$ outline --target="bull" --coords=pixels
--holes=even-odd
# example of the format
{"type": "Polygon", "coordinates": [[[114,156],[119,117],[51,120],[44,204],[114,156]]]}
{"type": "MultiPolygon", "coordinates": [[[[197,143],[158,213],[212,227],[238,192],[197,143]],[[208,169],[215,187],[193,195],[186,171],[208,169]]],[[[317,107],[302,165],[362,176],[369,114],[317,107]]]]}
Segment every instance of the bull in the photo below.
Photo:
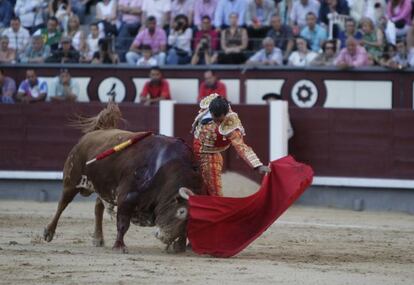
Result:
{"type": "Polygon", "coordinates": [[[186,225],[188,213],[188,195],[203,194],[202,179],[198,170],[197,163],[190,148],[181,139],[168,137],[160,135],[151,135],[134,144],[122,151],[89,165],[85,164],[87,160],[108,149],[139,134],[123,130],[117,129],[118,123],[123,117],[116,103],[109,103],[107,107],[96,116],[91,118],[82,118],[74,125],[82,130],[85,134],[70,152],[65,163],[63,173],[63,189],[55,215],[44,231],[44,238],[48,243],[52,240],[60,217],[63,211],[78,193],[84,196],[88,196],[95,192],[97,196],[95,206],[95,227],[93,242],[95,246],[104,246],[104,239],[102,227],[103,215],[105,208],[110,211],[117,207],[116,217],[117,235],[113,249],[126,253],[127,248],[124,242],[124,236],[128,230],[131,222],[141,226],[156,226],[156,237],[167,245],[167,250],[175,252],[185,251],[186,245],[186,225]]]}

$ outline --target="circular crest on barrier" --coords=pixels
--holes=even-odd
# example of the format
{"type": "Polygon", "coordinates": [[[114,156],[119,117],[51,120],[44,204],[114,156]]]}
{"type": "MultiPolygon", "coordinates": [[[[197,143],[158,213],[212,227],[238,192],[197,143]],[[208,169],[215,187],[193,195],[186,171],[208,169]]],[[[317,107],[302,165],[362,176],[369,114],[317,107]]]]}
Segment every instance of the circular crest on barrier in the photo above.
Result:
{"type": "Polygon", "coordinates": [[[298,107],[305,108],[309,108],[314,106],[317,101],[318,97],[318,90],[314,83],[312,81],[308,80],[301,80],[297,82],[296,82],[293,87],[291,91],[291,96],[292,100],[298,107]]]}
{"type": "Polygon", "coordinates": [[[98,91],[98,96],[101,102],[108,102],[111,97],[113,98],[115,102],[122,102],[124,99],[126,95],[126,89],[124,84],[119,78],[113,77],[109,77],[105,79],[99,84],[98,91]]]}

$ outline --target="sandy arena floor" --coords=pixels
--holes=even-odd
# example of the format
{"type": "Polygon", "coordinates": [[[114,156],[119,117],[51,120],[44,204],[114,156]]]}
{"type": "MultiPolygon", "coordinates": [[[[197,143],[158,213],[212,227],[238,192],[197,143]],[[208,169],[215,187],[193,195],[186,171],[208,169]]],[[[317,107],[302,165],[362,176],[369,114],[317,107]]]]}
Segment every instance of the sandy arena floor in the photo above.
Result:
{"type": "Polygon", "coordinates": [[[49,203],[0,201],[0,284],[168,284],[346,284],[414,284],[414,216],[394,213],[359,212],[303,207],[292,207],[256,241],[235,258],[220,259],[196,255],[190,252],[173,256],[164,252],[164,246],[153,237],[152,228],[140,228],[132,225],[126,236],[130,254],[112,253],[111,247],[115,237],[115,224],[106,214],[104,225],[106,244],[105,248],[94,248],[90,242],[93,229],[93,203],[87,202],[72,203],[63,214],[54,239],[51,243],[45,243],[41,238],[42,231],[55,211],[57,203],[49,203]]]}

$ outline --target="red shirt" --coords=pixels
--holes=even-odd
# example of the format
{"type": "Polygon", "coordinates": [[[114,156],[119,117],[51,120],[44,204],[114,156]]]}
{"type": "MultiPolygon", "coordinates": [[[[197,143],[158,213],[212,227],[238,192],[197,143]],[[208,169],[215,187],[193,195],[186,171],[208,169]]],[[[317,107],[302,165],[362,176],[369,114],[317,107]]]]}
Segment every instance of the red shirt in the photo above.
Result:
{"type": "Polygon", "coordinates": [[[140,97],[147,97],[149,94],[151,99],[160,98],[160,97],[164,99],[171,99],[170,91],[168,82],[164,79],[161,79],[161,81],[159,85],[152,85],[150,81],[146,82],[140,95],[140,97]]]}
{"type": "Polygon", "coordinates": [[[204,98],[213,93],[216,93],[223,97],[227,99],[226,88],[225,84],[219,81],[217,81],[214,87],[211,88],[206,86],[205,82],[202,82],[200,86],[198,99],[197,99],[199,103],[203,98],[204,98]]]}

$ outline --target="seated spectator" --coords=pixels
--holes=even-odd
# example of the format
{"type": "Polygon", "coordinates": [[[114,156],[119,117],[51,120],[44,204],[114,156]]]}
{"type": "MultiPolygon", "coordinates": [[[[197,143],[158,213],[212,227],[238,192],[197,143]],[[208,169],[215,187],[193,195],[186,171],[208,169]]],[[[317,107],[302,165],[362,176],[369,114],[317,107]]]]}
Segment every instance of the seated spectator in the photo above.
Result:
{"type": "Polygon", "coordinates": [[[75,50],[71,44],[72,40],[71,38],[67,37],[62,37],[61,42],[61,47],[52,53],[52,55],[46,59],[46,62],[53,63],[79,63],[79,60],[80,56],[79,52],[75,50]]]}
{"type": "Polygon", "coordinates": [[[341,47],[339,48],[344,48],[346,45],[346,41],[348,37],[352,37],[356,39],[357,40],[361,40],[362,38],[362,33],[356,29],[356,23],[354,19],[350,18],[349,18],[345,20],[345,30],[339,32],[338,39],[340,42],[339,46],[341,47]]]}
{"type": "Polygon", "coordinates": [[[99,51],[99,40],[103,38],[103,33],[102,35],[99,31],[98,25],[97,23],[93,23],[89,25],[90,29],[90,33],[87,37],[86,42],[84,49],[81,49],[80,54],[81,55],[80,62],[91,62],[94,54],[99,51]]]}
{"type": "Polygon", "coordinates": [[[154,58],[152,54],[152,50],[151,46],[147,45],[143,45],[141,49],[142,55],[142,56],[137,62],[137,66],[143,66],[147,67],[151,66],[155,66],[157,65],[157,61],[156,58],[154,58]]]}
{"type": "Polygon", "coordinates": [[[26,72],[26,80],[22,81],[19,86],[15,100],[16,102],[27,103],[31,103],[42,102],[46,100],[48,89],[47,82],[38,78],[34,70],[29,68],[26,72]]]}
{"type": "Polygon", "coordinates": [[[54,17],[58,19],[58,21],[61,25],[60,29],[61,28],[66,34],[67,30],[69,17],[73,16],[72,15],[71,6],[69,0],[51,0],[53,1],[49,1],[48,12],[49,17],[54,17]]]}
{"type": "Polygon", "coordinates": [[[199,102],[206,97],[213,93],[215,93],[227,99],[227,95],[226,88],[225,84],[219,80],[218,79],[215,73],[211,70],[207,70],[204,74],[204,79],[205,79],[201,84],[199,90],[199,94],[197,100],[197,102],[199,102]]]}
{"type": "Polygon", "coordinates": [[[396,53],[391,57],[389,62],[388,63],[388,67],[395,69],[402,69],[408,67],[409,63],[409,59],[408,56],[409,56],[405,41],[401,40],[397,41],[396,48],[396,53]]]}
{"type": "Polygon", "coordinates": [[[117,31],[116,25],[117,15],[117,5],[116,0],[102,0],[96,4],[96,19],[99,24],[100,31],[104,32],[106,36],[111,36],[116,35],[117,31]]]}
{"type": "Polygon", "coordinates": [[[361,44],[369,54],[372,59],[377,63],[382,56],[384,44],[384,36],[381,30],[375,27],[371,19],[367,18],[363,18],[361,21],[361,24],[363,35],[362,34],[361,44]]]}
{"type": "Polygon", "coordinates": [[[2,35],[7,36],[9,39],[9,46],[16,51],[16,56],[18,57],[20,53],[24,52],[24,51],[28,45],[30,40],[30,36],[29,31],[21,26],[20,19],[17,17],[15,17],[11,19],[11,26],[3,31],[2,35]]]}
{"type": "Polygon", "coordinates": [[[218,56],[217,52],[214,51],[211,46],[211,39],[208,35],[204,35],[201,39],[196,47],[195,51],[191,60],[191,64],[194,65],[206,65],[213,64],[217,62],[218,56]]]}
{"type": "Polygon", "coordinates": [[[341,15],[349,15],[349,9],[348,5],[347,0],[323,0],[320,7],[319,14],[319,19],[320,23],[326,26],[330,25],[329,24],[328,14],[336,14],[334,13],[341,15]]]}
{"type": "Polygon", "coordinates": [[[0,31],[10,26],[10,22],[13,14],[13,7],[9,1],[7,0],[0,0],[0,31]]]}
{"type": "Polygon", "coordinates": [[[316,57],[310,64],[312,66],[332,66],[334,65],[334,61],[336,57],[336,44],[334,40],[329,40],[324,42],[322,46],[322,50],[323,52],[316,57]]]}
{"type": "Polygon", "coordinates": [[[242,28],[238,26],[238,14],[234,13],[229,15],[230,19],[230,27],[221,32],[221,45],[223,52],[219,54],[219,63],[224,64],[240,64],[245,62],[245,58],[244,51],[246,50],[248,43],[248,37],[246,29],[242,28]]]}
{"type": "Polygon", "coordinates": [[[177,16],[182,15],[186,16],[187,17],[188,25],[190,28],[193,24],[193,8],[194,4],[193,0],[173,0],[171,4],[171,13],[170,17],[171,21],[169,22],[170,26],[174,26],[173,25],[177,16]]]}
{"type": "Polygon", "coordinates": [[[145,105],[149,105],[157,103],[161,100],[170,100],[171,98],[169,86],[168,81],[163,78],[161,71],[158,67],[152,67],[150,71],[150,81],[146,82],[140,95],[140,102],[145,105]]]}
{"type": "Polygon", "coordinates": [[[292,8],[290,16],[290,21],[293,26],[293,31],[294,35],[295,35],[299,34],[300,30],[304,28],[306,25],[306,19],[307,15],[311,12],[315,15],[319,15],[320,5],[319,1],[315,0],[299,0],[294,2],[292,8]]]}
{"type": "Polygon", "coordinates": [[[201,29],[196,32],[194,40],[194,50],[198,46],[202,38],[207,38],[209,42],[211,49],[215,51],[218,50],[219,41],[219,36],[216,30],[213,29],[211,23],[211,18],[208,17],[210,16],[203,16],[201,25],[201,29]]]}
{"type": "Polygon", "coordinates": [[[80,21],[78,17],[79,16],[74,15],[69,18],[65,35],[71,38],[72,40],[72,46],[78,51],[79,51],[84,48],[85,44],[85,36],[84,32],[80,29],[80,21]]]}
{"type": "Polygon", "coordinates": [[[305,39],[301,37],[297,37],[296,40],[296,51],[292,52],[288,60],[288,65],[300,67],[309,66],[312,61],[316,58],[318,54],[309,49],[309,44],[305,39]]]}
{"type": "Polygon", "coordinates": [[[79,18],[81,23],[83,24],[85,21],[86,7],[89,2],[91,2],[91,0],[70,0],[71,7],[73,14],[77,15],[79,18]]]}
{"type": "Polygon", "coordinates": [[[276,11],[278,11],[274,14],[277,15],[280,17],[282,25],[289,25],[290,23],[290,18],[292,7],[294,1],[290,0],[282,0],[280,1],[275,1],[276,5],[276,11]]]}
{"type": "Polygon", "coordinates": [[[241,27],[245,25],[245,15],[247,7],[247,2],[244,0],[218,0],[218,1],[214,17],[214,25],[217,30],[224,29],[232,25],[231,22],[231,15],[238,15],[237,21],[236,25],[241,27]]]}
{"type": "Polygon", "coordinates": [[[46,11],[48,6],[48,1],[44,0],[17,0],[14,9],[15,15],[20,18],[23,27],[31,33],[33,33],[44,25],[43,15],[46,11]]]}
{"type": "Polygon", "coordinates": [[[116,41],[116,50],[123,58],[127,48],[132,44],[133,38],[137,35],[138,31],[141,26],[142,6],[142,0],[119,0],[118,3],[118,8],[117,8],[120,20],[120,24],[116,41]]]}
{"type": "Polygon", "coordinates": [[[15,103],[13,98],[15,94],[16,90],[16,85],[15,81],[11,78],[7,76],[5,76],[5,73],[3,69],[0,69],[0,103],[7,104],[15,103]]]}
{"type": "Polygon", "coordinates": [[[291,53],[294,46],[293,34],[291,28],[287,25],[282,24],[281,16],[275,14],[271,19],[271,28],[266,35],[274,40],[275,46],[283,51],[283,56],[285,62],[291,53]]]}
{"type": "Polygon", "coordinates": [[[411,24],[412,16],[412,0],[392,0],[388,1],[386,13],[387,17],[394,25],[396,29],[396,33],[397,37],[407,36],[406,35],[411,24]]]}
{"type": "Polygon", "coordinates": [[[379,62],[379,65],[389,68],[391,65],[392,58],[396,55],[396,46],[393,44],[389,43],[385,46],[384,51],[382,57],[379,62]]]}
{"type": "Polygon", "coordinates": [[[283,57],[282,52],[279,48],[275,47],[273,39],[269,37],[266,37],[262,42],[263,48],[250,57],[246,64],[265,65],[283,65],[283,57]]]}
{"type": "Polygon", "coordinates": [[[72,79],[68,69],[62,69],[59,75],[54,80],[53,89],[49,91],[50,98],[52,102],[62,102],[67,101],[72,102],[76,101],[79,94],[79,85],[76,80],[72,79]]]}
{"type": "Polygon", "coordinates": [[[303,28],[300,33],[300,36],[306,39],[310,44],[312,51],[318,52],[321,48],[321,44],[326,40],[327,40],[328,36],[325,28],[324,28],[320,25],[315,22],[317,22],[317,18],[315,14],[311,12],[309,12],[306,17],[306,21],[307,23],[306,27],[303,28]]]}
{"type": "Polygon", "coordinates": [[[170,22],[170,18],[171,6],[172,1],[170,0],[156,0],[158,1],[150,0],[143,0],[142,7],[143,16],[142,19],[142,23],[147,22],[148,18],[152,17],[155,18],[155,22],[159,28],[167,27],[170,22]]]}
{"type": "Polygon", "coordinates": [[[218,0],[195,0],[194,3],[193,14],[194,20],[194,24],[199,30],[202,29],[204,18],[207,16],[210,21],[210,23],[213,18],[214,20],[214,15],[216,8],[218,0]]]}
{"type": "Polygon", "coordinates": [[[270,27],[271,18],[275,11],[275,2],[271,0],[248,0],[247,8],[246,13],[246,23],[247,27],[248,35],[252,42],[252,46],[254,50],[260,47],[260,42],[266,35],[270,27]]]}
{"type": "Polygon", "coordinates": [[[42,36],[38,35],[39,36],[33,36],[32,38],[32,42],[21,56],[20,58],[20,62],[23,63],[44,63],[47,58],[49,57],[50,53],[50,47],[45,45],[44,45],[42,36]]]}
{"type": "Polygon", "coordinates": [[[371,65],[368,58],[368,54],[365,49],[365,48],[359,45],[356,39],[349,37],[346,43],[346,47],[341,50],[338,56],[334,61],[335,65],[341,68],[351,68],[365,66],[371,65]]]}
{"type": "Polygon", "coordinates": [[[176,17],[168,38],[168,44],[170,47],[167,57],[166,62],[168,65],[185,64],[190,63],[191,59],[191,51],[192,33],[192,29],[188,25],[188,18],[184,15],[178,15],[176,17]]]}
{"type": "Polygon", "coordinates": [[[409,65],[410,67],[414,67],[414,48],[411,48],[409,51],[408,55],[408,59],[409,65]]]}
{"type": "Polygon", "coordinates": [[[98,43],[99,47],[98,51],[94,53],[92,60],[93,65],[94,64],[115,64],[119,63],[119,59],[117,54],[112,51],[111,44],[111,40],[110,38],[106,38],[104,39],[100,39],[98,43]]]}
{"type": "Polygon", "coordinates": [[[377,26],[380,22],[381,18],[383,18],[385,14],[386,0],[373,0],[357,1],[353,0],[348,2],[350,10],[350,16],[358,23],[363,19],[361,18],[367,17],[371,19],[377,26]]]}
{"type": "Polygon", "coordinates": [[[130,47],[129,51],[126,55],[126,59],[128,63],[135,66],[137,62],[142,55],[139,48],[143,45],[151,45],[153,54],[157,59],[158,65],[163,65],[165,61],[165,53],[167,40],[165,31],[157,26],[155,17],[151,17],[153,16],[147,18],[146,24],[146,28],[139,32],[130,47]]]}
{"type": "Polygon", "coordinates": [[[62,34],[59,29],[59,24],[57,18],[53,17],[52,17],[48,19],[47,23],[47,27],[45,28],[40,29],[35,32],[34,35],[41,35],[44,41],[44,44],[49,46],[52,52],[58,49],[60,40],[61,40],[62,34]]]}
{"type": "Polygon", "coordinates": [[[9,47],[9,40],[7,36],[1,36],[0,39],[0,63],[7,64],[16,63],[16,55],[15,50],[9,47]]]}

